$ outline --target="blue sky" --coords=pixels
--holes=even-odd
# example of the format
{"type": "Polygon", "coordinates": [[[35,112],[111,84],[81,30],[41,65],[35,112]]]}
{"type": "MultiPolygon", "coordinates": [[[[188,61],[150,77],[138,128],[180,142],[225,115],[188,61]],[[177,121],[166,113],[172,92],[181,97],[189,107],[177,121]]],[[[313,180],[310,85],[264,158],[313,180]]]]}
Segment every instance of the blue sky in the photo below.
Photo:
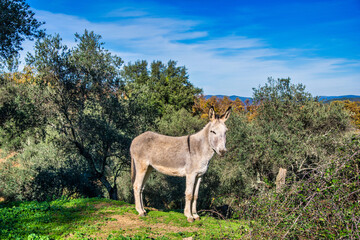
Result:
{"type": "MultiPolygon", "coordinates": [[[[71,47],[75,45],[74,36],[75,32],[82,33],[87,29],[101,35],[106,48],[123,59],[126,63],[144,59],[150,62],[157,60],[165,62],[171,59],[177,61],[179,66],[186,66],[191,81],[194,85],[203,89],[205,94],[216,94],[252,96],[252,88],[264,84],[268,77],[279,78],[291,77],[293,83],[304,83],[308,91],[314,95],[335,95],[360,94],[360,0],[320,1],[316,0],[292,1],[265,1],[255,0],[249,1],[211,0],[203,1],[191,0],[174,1],[164,0],[111,1],[107,0],[97,1],[90,0],[86,1],[29,0],[27,1],[34,11],[36,18],[46,22],[44,26],[49,34],[59,33],[64,43],[71,47]]],[[[33,43],[27,42],[23,44],[26,51],[31,51],[33,43]]]]}

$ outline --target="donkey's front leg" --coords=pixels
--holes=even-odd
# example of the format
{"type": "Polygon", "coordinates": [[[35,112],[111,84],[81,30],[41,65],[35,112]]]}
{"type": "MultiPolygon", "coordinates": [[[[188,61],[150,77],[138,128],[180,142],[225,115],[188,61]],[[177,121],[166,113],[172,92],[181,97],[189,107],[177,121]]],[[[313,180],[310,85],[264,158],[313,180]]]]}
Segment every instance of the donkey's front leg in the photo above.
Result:
{"type": "Polygon", "coordinates": [[[190,175],[186,175],[186,182],[185,201],[185,205],[184,214],[187,218],[188,223],[189,222],[193,222],[194,221],[194,217],[192,215],[191,210],[191,205],[193,200],[194,188],[196,178],[196,174],[188,174],[190,175]]]}
{"type": "Polygon", "coordinates": [[[198,214],[197,213],[197,203],[199,188],[201,180],[201,177],[197,177],[195,183],[194,195],[192,205],[192,214],[195,220],[200,220],[200,218],[198,214]]]}
{"type": "Polygon", "coordinates": [[[135,199],[135,207],[139,214],[139,216],[146,216],[146,212],[144,208],[143,199],[142,192],[143,194],[144,187],[147,180],[152,170],[152,167],[150,166],[143,166],[142,168],[138,167],[139,170],[138,171],[136,174],[135,181],[133,186],[135,199]]]}

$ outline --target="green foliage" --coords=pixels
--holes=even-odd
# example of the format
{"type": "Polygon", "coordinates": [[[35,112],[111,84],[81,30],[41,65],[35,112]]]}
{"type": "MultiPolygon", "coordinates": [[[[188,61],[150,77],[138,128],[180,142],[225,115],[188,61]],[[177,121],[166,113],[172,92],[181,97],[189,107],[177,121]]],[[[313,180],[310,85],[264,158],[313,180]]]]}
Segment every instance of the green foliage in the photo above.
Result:
{"type": "MultiPolygon", "coordinates": [[[[9,200],[47,200],[88,196],[105,196],[114,199],[133,201],[129,170],[130,161],[129,146],[132,139],[143,131],[152,130],[168,135],[177,136],[194,134],[207,123],[190,113],[195,96],[202,91],[191,84],[185,67],[177,67],[175,61],[169,61],[166,65],[159,61],[152,62],[149,67],[147,61],[139,61],[122,67],[123,60],[105,49],[99,35],[85,30],[83,35],[75,34],[77,45],[70,49],[62,43],[60,36],[48,36],[36,42],[34,55],[28,53],[27,62],[31,67],[21,73],[0,74],[0,147],[5,156],[12,151],[14,156],[0,163],[0,193],[9,200]]],[[[251,226],[244,226],[237,221],[222,222],[212,219],[192,224],[199,229],[189,231],[153,234],[151,227],[140,227],[136,233],[126,234],[122,229],[108,235],[108,239],[144,239],[153,237],[172,238],[194,237],[199,238],[251,238],[359,238],[357,229],[359,224],[359,139],[356,135],[349,144],[347,136],[352,129],[348,112],[338,102],[329,105],[319,102],[309,94],[301,84],[292,84],[289,78],[276,80],[269,78],[267,83],[254,90],[255,105],[246,107],[249,112],[239,111],[233,113],[227,123],[227,155],[222,158],[216,156],[211,160],[209,170],[203,178],[199,194],[198,207],[207,209],[211,207],[216,210],[202,211],[215,214],[219,206],[226,207],[233,218],[240,217],[250,222],[251,226]],[[280,167],[287,169],[286,185],[283,194],[275,194],[275,179],[280,167]]],[[[112,214],[119,216],[136,213],[133,206],[120,206],[106,200],[80,200],[69,201],[12,203],[11,208],[4,205],[0,207],[1,238],[47,239],[49,234],[54,238],[73,237],[79,239],[91,239],[104,223],[116,221],[112,214]],[[113,205],[103,209],[96,204],[113,205]],[[54,223],[60,223],[60,227],[56,229],[54,223]]],[[[144,191],[145,205],[165,209],[183,209],[184,203],[185,179],[153,173],[144,191]]],[[[190,227],[181,213],[150,211],[149,217],[140,219],[147,224],[173,224],[178,227],[190,227]]],[[[199,104],[197,112],[204,112],[199,104]]]]}
{"type": "Polygon", "coordinates": [[[287,189],[281,194],[275,194],[272,190],[266,194],[259,194],[255,195],[246,201],[236,202],[239,204],[238,213],[241,218],[256,222],[252,234],[257,238],[276,238],[307,239],[311,238],[320,239],[358,239],[360,236],[357,228],[360,222],[359,188],[360,144],[359,136],[353,136],[340,150],[339,157],[331,160],[324,166],[320,166],[313,170],[307,170],[306,177],[298,181],[293,185],[288,185],[287,189]]]}
{"type": "Polygon", "coordinates": [[[31,39],[41,37],[44,35],[44,30],[40,30],[39,27],[44,23],[37,21],[34,17],[34,12],[30,10],[30,6],[23,0],[0,0],[0,11],[1,15],[0,28],[0,58],[1,62],[11,59],[18,54],[18,51],[22,50],[21,43],[26,39],[31,39]]]}
{"type": "Polygon", "coordinates": [[[29,142],[22,152],[1,165],[0,186],[5,197],[9,200],[33,200],[44,201],[50,199],[56,199],[65,196],[69,197],[90,196],[96,196],[101,194],[99,187],[95,182],[96,178],[92,174],[86,163],[77,155],[73,153],[67,153],[59,149],[52,143],[41,142],[37,144],[29,142]]]}
{"type": "Polygon", "coordinates": [[[186,135],[193,134],[199,131],[205,126],[206,122],[202,119],[196,116],[192,116],[188,111],[183,108],[177,111],[172,105],[168,105],[165,110],[164,114],[161,119],[157,120],[158,131],[163,134],[171,136],[182,136],[186,135]]]}
{"type": "MultiPolygon", "coordinates": [[[[54,86],[56,86],[57,81],[71,80],[71,78],[67,78],[66,75],[68,73],[69,63],[69,59],[70,51],[67,46],[62,44],[60,35],[53,36],[49,35],[43,38],[36,41],[34,48],[34,55],[28,53],[26,57],[26,64],[31,66],[35,68],[37,73],[36,77],[37,81],[40,85],[47,85],[51,84],[54,86]]],[[[65,81],[70,85],[71,81],[65,81]]]]}
{"type": "Polygon", "coordinates": [[[146,186],[143,193],[145,206],[149,206],[158,208],[163,209],[183,209],[185,205],[185,200],[184,196],[185,188],[185,178],[179,177],[167,176],[163,174],[153,171],[148,181],[147,180],[146,186]]]}
{"type": "MultiPolygon", "coordinates": [[[[171,109],[160,123],[172,121],[168,115],[183,107],[191,108],[194,94],[200,91],[189,83],[185,67],[177,67],[173,60],[166,66],[159,62],[152,64],[152,71],[146,83],[132,80],[125,77],[133,75],[128,68],[124,68],[125,83],[121,79],[120,71],[122,59],[113,55],[103,48],[100,36],[85,30],[84,35],[76,34],[77,46],[71,49],[64,45],[59,35],[45,37],[35,43],[35,53],[27,55],[26,61],[35,71],[33,78],[30,82],[26,81],[20,84],[19,80],[5,78],[1,90],[4,94],[1,99],[0,110],[3,114],[0,131],[1,147],[10,150],[23,150],[18,159],[20,165],[27,164],[26,172],[15,168],[8,177],[3,178],[3,185],[8,185],[3,190],[8,197],[12,197],[16,191],[22,189],[22,194],[17,195],[17,199],[31,199],[44,200],[46,196],[57,197],[69,192],[81,195],[86,194],[79,185],[86,189],[97,179],[107,191],[107,196],[115,199],[119,196],[131,201],[131,187],[121,181],[128,182],[129,156],[128,150],[132,138],[147,130],[156,128],[154,123],[162,114],[158,110],[162,108],[171,109]],[[54,150],[51,154],[44,153],[47,146],[54,150]],[[50,176],[53,181],[46,183],[45,178],[50,176]],[[184,93],[178,100],[175,94],[184,93]],[[163,81],[167,82],[166,88],[162,88],[163,81]],[[74,180],[76,175],[85,177],[74,180]],[[62,164],[62,168],[56,165],[56,161],[62,164]],[[73,188],[69,187],[71,183],[75,184],[73,188]],[[30,150],[33,154],[25,154],[30,150]],[[44,161],[50,164],[40,164],[44,161]],[[76,164],[69,164],[72,160],[76,164]],[[149,97],[154,100],[149,102],[149,97]]],[[[201,122],[182,109],[184,115],[183,119],[189,119],[187,129],[194,128],[198,130],[201,122]]],[[[88,196],[93,196],[98,189],[94,187],[95,191],[88,191],[88,196]]],[[[130,70],[135,73],[137,68],[130,70]]],[[[10,168],[11,162],[6,166],[10,168]]]]}
{"type": "Polygon", "coordinates": [[[271,103],[275,105],[280,103],[280,102],[288,104],[291,103],[303,103],[307,101],[312,100],[311,94],[306,92],[305,91],[305,86],[301,84],[297,84],[295,85],[290,83],[291,79],[290,78],[284,79],[279,79],[275,80],[272,78],[268,78],[268,83],[261,87],[260,85],[258,89],[253,88],[253,97],[254,101],[271,103]]]}
{"type": "Polygon", "coordinates": [[[76,40],[78,44],[72,51],[69,59],[72,69],[74,75],[72,80],[78,85],[81,95],[90,93],[100,96],[98,95],[106,94],[112,91],[116,91],[119,87],[121,83],[120,78],[120,68],[123,62],[121,58],[115,55],[112,55],[109,51],[101,46],[105,43],[100,42],[101,36],[96,34],[93,32],[88,32],[86,29],[83,35],[75,34],[76,40]]]}
{"type": "Polygon", "coordinates": [[[59,134],[59,144],[69,151],[76,151],[88,164],[93,176],[97,178],[103,185],[111,198],[117,198],[116,178],[121,170],[128,166],[128,149],[133,131],[129,104],[120,96],[120,69],[122,62],[120,58],[111,54],[102,47],[101,37],[91,32],[86,31],[83,35],[76,34],[78,45],[70,50],[61,44],[60,36],[49,36],[36,43],[34,56],[28,55],[27,62],[36,68],[42,84],[48,85],[50,94],[49,103],[53,105],[53,114],[57,117],[52,119],[51,124],[57,127],[59,134]]]}
{"type": "MultiPolygon", "coordinates": [[[[208,174],[214,179],[210,187],[214,195],[210,196],[219,202],[214,203],[216,205],[220,205],[228,203],[221,198],[221,201],[218,200],[219,196],[226,196],[230,195],[233,197],[239,198],[251,195],[253,191],[257,189],[257,178],[255,161],[261,159],[259,153],[266,145],[266,139],[258,139],[262,137],[253,132],[256,130],[256,126],[254,122],[248,122],[245,114],[239,114],[233,113],[227,122],[226,122],[228,130],[227,135],[227,147],[228,151],[224,157],[220,157],[216,156],[211,160],[208,172],[205,177],[204,182],[205,183],[209,177],[208,174]],[[257,147],[253,146],[257,143],[257,147]]],[[[269,169],[265,168],[263,169],[266,171],[269,169]]]]}
{"type": "Polygon", "coordinates": [[[304,90],[303,86],[290,84],[289,79],[274,81],[270,79],[269,84],[254,91],[255,99],[262,99],[257,109],[257,114],[255,119],[251,121],[247,120],[245,113],[233,114],[227,124],[229,131],[227,137],[227,144],[228,152],[224,158],[214,160],[216,170],[220,172],[219,176],[222,186],[219,190],[219,195],[233,195],[239,197],[250,196],[255,192],[274,187],[275,178],[280,167],[288,169],[288,177],[296,179],[304,178],[306,170],[314,169],[327,163],[331,157],[341,145],[344,133],[350,127],[349,116],[339,105],[325,105],[314,100],[304,90]]]}
{"type": "Polygon", "coordinates": [[[139,91],[137,90],[143,86],[146,86],[149,90],[147,98],[151,105],[155,106],[158,112],[159,116],[161,116],[165,113],[167,105],[171,105],[177,110],[184,108],[189,111],[190,111],[194,103],[194,96],[200,94],[202,90],[195,87],[189,82],[187,72],[185,67],[177,67],[175,61],[170,60],[166,66],[160,61],[155,61],[151,63],[149,71],[147,61],[138,61],[133,64],[130,63],[124,67],[122,74],[126,82],[126,93],[130,98],[133,92],[139,91]]]}
{"type": "Polygon", "coordinates": [[[31,84],[18,84],[8,79],[6,82],[0,85],[0,148],[8,150],[16,150],[20,149],[26,140],[30,137],[34,137],[39,140],[44,138],[43,128],[46,122],[46,118],[43,113],[44,108],[40,105],[45,101],[41,97],[39,87],[31,84]]]}

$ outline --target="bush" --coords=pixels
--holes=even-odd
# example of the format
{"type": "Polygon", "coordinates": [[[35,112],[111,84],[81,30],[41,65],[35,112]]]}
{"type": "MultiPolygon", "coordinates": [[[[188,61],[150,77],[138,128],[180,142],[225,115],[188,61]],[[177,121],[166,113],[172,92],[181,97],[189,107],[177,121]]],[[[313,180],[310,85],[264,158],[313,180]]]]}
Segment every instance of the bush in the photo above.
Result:
{"type": "Polygon", "coordinates": [[[0,189],[2,189],[2,193],[8,200],[33,200],[42,201],[56,199],[62,197],[78,197],[82,196],[93,197],[101,194],[100,188],[91,174],[84,161],[75,154],[65,153],[57,148],[54,144],[42,142],[38,144],[31,143],[24,148],[23,152],[8,160],[0,166],[2,173],[0,176],[0,189]]]}
{"type": "Polygon", "coordinates": [[[344,145],[339,151],[339,157],[332,159],[325,165],[311,170],[307,170],[304,178],[298,181],[290,183],[285,191],[281,194],[277,194],[273,191],[270,191],[266,194],[257,194],[245,201],[243,200],[238,202],[237,213],[241,218],[257,222],[253,227],[252,236],[259,238],[269,238],[314,239],[359,239],[360,209],[360,196],[359,192],[360,186],[359,178],[360,174],[360,136],[355,136],[344,145]]]}
{"type": "MultiPolygon", "coordinates": [[[[289,179],[299,180],[308,177],[307,172],[327,164],[342,144],[344,135],[351,127],[348,113],[339,105],[334,104],[328,105],[318,102],[305,92],[302,86],[295,86],[290,84],[288,79],[275,81],[270,79],[269,84],[255,91],[255,97],[259,100],[256,115],[253,120],[249,120],[246,113],[233,113],[227,123],[228,130],[227,143],[228,152],[224,158],[215,157],[210,166],[219,177],[221,185],[217,190],[217,194],[213,197],[225,196],[248,197],[259,191],[264,191],[275,186],[274,182],[280,167],[287,169],[289,179]]],[[[224,204],[224,197],[218,204],[224,204]]]]}
{"type": "Polygon", "coordinates": [[[186,135],[193,134],[199,131],[204,127],[207,122],[205,120],[201,119],[196,116],[192,116],[187,110],[183,108],[177,111],[176,111],[174,107],[170,105],[166,105],[165,112],[162,118],[158,119],[156,123],[157,124],[158,132],[165,135],[174,136],[182,136],[186,135]]]}
{"type": "Polygon", "coordinates": [[[44,138],[43,128],[46,122],[46,118],[44,114],[41,106],[44,99],[40,99],[40,88],[27,83],[17,84],[8,78],[3,84],[0,84],[0,146],[2,149],[15,150],[21,149],[22,145],[27,139],[29,137],[36,137],[37,141],[44,138]]]}

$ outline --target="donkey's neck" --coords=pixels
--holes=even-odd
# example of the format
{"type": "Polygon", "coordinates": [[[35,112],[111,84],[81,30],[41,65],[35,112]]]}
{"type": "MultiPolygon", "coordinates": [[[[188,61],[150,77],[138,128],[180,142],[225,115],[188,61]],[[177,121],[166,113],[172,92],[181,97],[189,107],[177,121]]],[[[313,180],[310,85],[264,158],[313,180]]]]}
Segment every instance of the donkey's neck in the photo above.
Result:
{"type": "Polygon", "coordinates": [[[208,123],[203,129],[196,133],[192,135],[190,140],[192,149],[191,150],[192,155],[202,156],[208,160],[213,156],[214,152],[214,151],[211,147],[209,141],[209,133],[210,123],[208,123]]]}

